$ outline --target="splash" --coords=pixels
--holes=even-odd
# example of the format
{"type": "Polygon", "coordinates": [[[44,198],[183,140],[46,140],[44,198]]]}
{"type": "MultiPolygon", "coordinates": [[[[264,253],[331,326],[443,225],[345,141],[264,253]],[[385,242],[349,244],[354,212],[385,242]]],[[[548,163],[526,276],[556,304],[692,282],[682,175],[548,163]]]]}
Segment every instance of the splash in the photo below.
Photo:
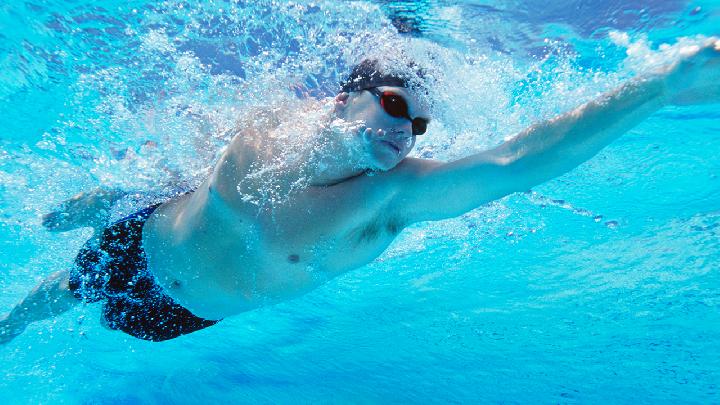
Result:
{"type": "MultiPolygon", "coordinates": [[[[39,226],[39,218],[54,205],[76,193],[98,187],[119,188],[159,201],[198,186],[208,175],[239,127],[263,124],[259,109],[275,110],[285,121],[272,134],[276,155],[255,166],[241,188],[243,197],[259,206],[281,202],[309,183],[300,161],[328,149],[322,138],[310,135],[325,132],[349,133],[358,123],[327,122],[321,112],[311,113],[299,106],[306,101],[317,102],[335,94],[339,82],[357,61],[376,56],[391,69],[405,69],[411,60],[424,70],[422,101],[429,105],[432,119],[426,136],[420,137],[412,156],[450,161],[491,148],[534,122],[552,117],[594,97],[618,83],[624,75],[582,68],[575,53],[552,40],[545,44],[550,51],[543,58],[520,61],[505,53],[479,47],[464,35],[453,37],[464,46],[446,46],[423,38],[402,36],[378,6],[368,3],[297,2],[280,4],[272,1],[223,3],[223,7],[193,6],[179,0],[122,9],[110,19],[102,9],[83,5],[69,11],[69,17],[47,17],[46,28],[61,35],[73,25],[84,34],[78,47],[57,51],[62,58],[67,95],[58,118],[35,142],[3,145],[0,172],[3,182],[5,216],[24,225],[19,230],[32,239],[39,226]],[[301,174],[288,183],[282,174],[295,168],[301,174]]],[[[141,207],[145,202],[132,200],[116,216],[141,207]]],[[[627,62],[637,59],[647,47],[636,45],[627,62]]]]}
{"type": "Polygon", "coordinates": [[[696,53],[701,47],[712,45],[719,38],[700,35],[677,38],[676,42],[671,44],[667,43],[663,43],[656,47],[647,37],[642,35],[634,39],[627,33],[617,31],[613,31],[609,33],[610,40],[617,46],[626,49],[626,53],[627,57],[624,62],[624,67],[630,71],[639,75],[660,73],[683,58],[696,53]]]}

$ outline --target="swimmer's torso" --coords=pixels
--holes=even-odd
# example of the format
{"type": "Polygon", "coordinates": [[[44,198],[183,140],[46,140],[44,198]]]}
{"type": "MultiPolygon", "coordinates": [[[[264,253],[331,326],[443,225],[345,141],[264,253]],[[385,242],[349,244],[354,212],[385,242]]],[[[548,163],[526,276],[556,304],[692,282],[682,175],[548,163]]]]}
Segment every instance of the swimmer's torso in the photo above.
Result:
{"type": "MultiPolygon", "coordinates": [[[[389,202],[396,193],[403,168],[402,164],[390,171],[369,176],[361,175],[331,186],[309,186],[293,191],[292,199],[260,209],[257,202],[242,193],[243,186],[252,189],[262,186],[247,179],[251,164],[258,158],[259,148],[250,147],[236,137],[217,165],[211,177],[193,194],[182,196],[159,207],[146,223],[143,233],[149,267],[170,296],[198,316],[209,319],[218,319],[266,304],[294,297],[311,290],[334,276],[368,263],[381,254],[406,224],[401,213],[390,209],[389,202]]],[[[285,182],[292,182],[298,175],[290,173],[285,182]]]]}

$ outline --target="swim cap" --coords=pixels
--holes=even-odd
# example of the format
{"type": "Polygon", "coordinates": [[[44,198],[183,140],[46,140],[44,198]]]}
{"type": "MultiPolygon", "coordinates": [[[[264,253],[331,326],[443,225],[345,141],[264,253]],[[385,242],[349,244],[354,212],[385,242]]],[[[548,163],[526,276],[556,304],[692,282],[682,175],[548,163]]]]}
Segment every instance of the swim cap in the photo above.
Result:
{"type": "Polygon", "coordinates": [[[358,91],[381,86],[408,87],[408,80],[399,76],[390,74],[383,73],[380,68],[378,61],[367,59],[354,67],[346,80],[340,83],[341,87],[341,91],[346,92],[358,91]]]}

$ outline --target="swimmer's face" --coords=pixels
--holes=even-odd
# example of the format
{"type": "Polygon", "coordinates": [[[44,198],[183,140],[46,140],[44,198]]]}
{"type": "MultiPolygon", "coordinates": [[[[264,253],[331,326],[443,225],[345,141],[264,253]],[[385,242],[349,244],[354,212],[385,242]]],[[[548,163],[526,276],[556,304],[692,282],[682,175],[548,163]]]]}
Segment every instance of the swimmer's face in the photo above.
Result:
{"type": "Polygon", "coordinates": [[[423,106],[410,91],[402,87],[381,86],[373,90],[366,90],[339,94],[336,98],[336,110],[339,116],[347,121],[362,123],[358,136],[358,140],[364,143],[364,150],[374,168],[382,170],[388,170],[393,168],[409,154],[415,144],[416,136],[412,134],[422,128],[422,121],[428,122],[429,116],[427,107],[423,106]],[[397,104],[402,106],[403,101],[407,106],[407,116],[398,116],[397,104]],[[415,127],[409,117],[416,120],[415,127]],[[381,104],[382,94],[386,97],[381,104]],[[391,102],[398,103],[395,105],[387,105],[391,102]]]}

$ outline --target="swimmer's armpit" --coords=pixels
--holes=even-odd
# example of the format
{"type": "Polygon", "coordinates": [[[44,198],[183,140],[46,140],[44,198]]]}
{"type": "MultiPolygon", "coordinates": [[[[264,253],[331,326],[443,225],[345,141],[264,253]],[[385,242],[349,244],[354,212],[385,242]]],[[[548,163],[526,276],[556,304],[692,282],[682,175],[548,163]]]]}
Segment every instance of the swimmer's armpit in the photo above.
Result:
{"type": "Polygon", "coordinates": [[[115,203],[127,194],[125,191],[114,189],[98,188],[90,192],[82,192],[63,202],[56,210],[42,216],[42,225],[47,229],[54,232],[62,232],[84,227],[91,227],[97,229],[104,227],[107,223],[110,210],[115,203]]]}

